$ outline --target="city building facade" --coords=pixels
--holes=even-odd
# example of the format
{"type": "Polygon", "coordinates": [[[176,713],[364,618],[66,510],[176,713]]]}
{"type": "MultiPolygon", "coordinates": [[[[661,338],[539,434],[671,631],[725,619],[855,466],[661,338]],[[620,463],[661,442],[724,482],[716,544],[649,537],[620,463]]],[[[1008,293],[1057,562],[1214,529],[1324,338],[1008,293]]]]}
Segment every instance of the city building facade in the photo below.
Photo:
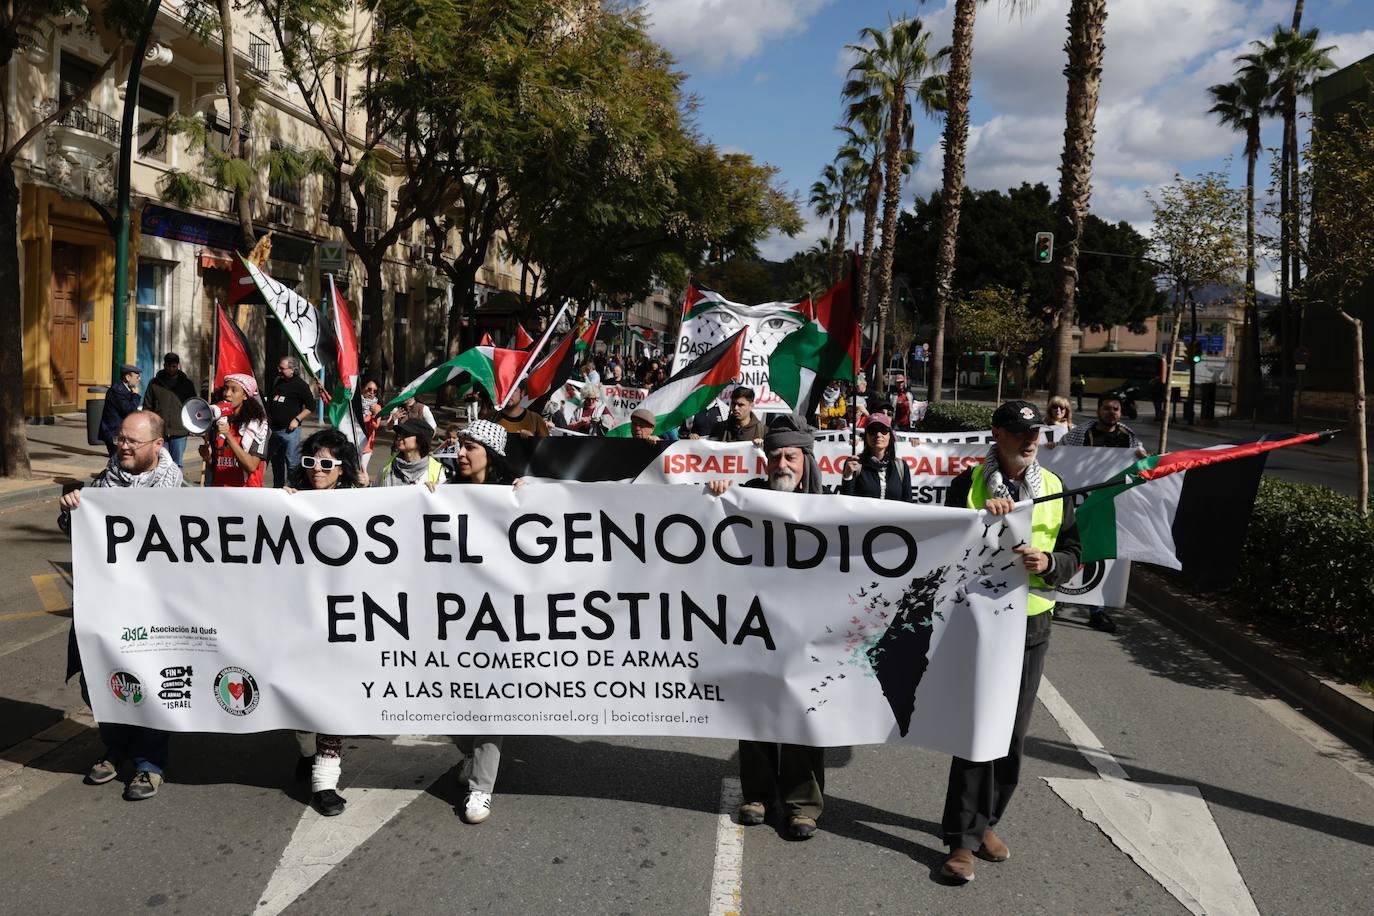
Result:
{"type": "MultiPolygon", "coordinates": [[[[91,28],[57,29],[11,63],[5,93],[21,134],[92,83],[92,94],[25,147],[15,164],[21,191],[20,223],[25,413],[32,421],[79,409],[111,381],[115,243],[98,207],[112,205],[130,52],[115,35],[99,25],[96,11],[91,28]],[[102,72],[101,64],[118,48],[115,64],[102,72]]],[[[131,175],[132,203],[126,361],[141,366],[146,384],[167,350],[181,354],[183,369],[199,386],[208,382],[216,303],[227,305],[230,272],[242,233],[230,193],[211,188],[192,204],[165,192],[171,176],[201,174],[201,141],[225,149],[230,133],[222,48],[217,37],[198,38],[175,0],[163,0],[143,65],[131,175]],[[191,133],[169,135],[158,128],[172,115],[200,118],[207,142],[191,133]]],[[[271,180],[267,166],[258,166],[250,202],[255,235],[272,234],[267,273],[318,304],[324,298],[331,274],[359,322],[364,278],[358,259],[328,218],[322,178],[271,180]]],[[[453,294],[445,277],[429,264],[431,251],[422,225],[390,247],[384,265],[383,328],[361,319],[360,342],[364,349],[376,333],[392,334],[392,381],[404,382],[445,350],[453,294]]],[[[241,131],[242,159],[257,164],[270,150],[323,148],[325,140],[297,88],[285,78],[272,29],[248,10],[235,11],[233,46],[239,96],[255,100],[241,131]]],[[[286,339],[258,306],[239,306],[234,317],[257,346],[260,371],[288,352],[286,339]]],[[[342,68],[325,80],[322,88],[350,142],[361,142],[363,115],[348,102],[362,75],[342,68]]],[[[478,300],[519,289],[519,275],[493,245],[478,279],[478,300]]],[[[388,227],[397,192],[404,180],[394,148],[391,173],[368,202],[368,233],[388,227]]],[[[358,29],[367,29],[361,8],[358,29]]]]}

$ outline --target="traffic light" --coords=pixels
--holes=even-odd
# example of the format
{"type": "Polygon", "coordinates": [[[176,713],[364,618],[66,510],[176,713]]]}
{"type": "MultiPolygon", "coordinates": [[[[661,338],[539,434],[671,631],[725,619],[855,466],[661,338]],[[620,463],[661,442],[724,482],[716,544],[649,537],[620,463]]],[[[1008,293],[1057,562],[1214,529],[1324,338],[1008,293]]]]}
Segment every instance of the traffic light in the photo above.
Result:
{"type": "Polygon", "coordinates": [[[1052,262],[1054,237],[1052,232],[1037,232],[1035,240],[1035,256],[1037,263],[1047,264],[1052,262]]]}
{"type": "Polygon", "coordinates": [[[1187,344],[1187,352],[1192,363],[1200,363],[1201,359],[1202,347],[1200,340],[1190,339],[1187,344]]]}

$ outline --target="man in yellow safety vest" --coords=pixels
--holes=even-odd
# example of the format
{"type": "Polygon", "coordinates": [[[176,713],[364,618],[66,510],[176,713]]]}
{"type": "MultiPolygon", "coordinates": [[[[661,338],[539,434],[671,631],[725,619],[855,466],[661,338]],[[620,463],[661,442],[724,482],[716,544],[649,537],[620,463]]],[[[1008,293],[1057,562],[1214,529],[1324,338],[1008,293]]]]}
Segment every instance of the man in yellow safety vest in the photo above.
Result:
{"type": "MultiPolygon", "coordinates": [[[[1031,544],[1015,549],[1030,575],[1025,646],[1016,713],[1008,754],[994,761],[974,762],[955,757],[952,761],[941,828],[951,853],[940,871],[946,879],[963,884],[974,879],[973,856],[994,862],[1006,861],[1010,851],[991,829],[1001,820],[1018,783],[1024,743],[1044,667],[1054,601],[1036,594],[1035,590],[1050,590],[1072,577],[1080,564],[1081,548],[1071,499],[1053,499],[1033,505],[1031,544]]],[[[982,509],[993,515],[1009,514],[1017,502],[1064,492],[1062,480],[1038,464],[1037,455],[1043,418],[1034,403],[1015,399],[1000,406],[992,417],[993,444],[982,464],[967,469],[951,483],[946,505],[982,509]]]]}

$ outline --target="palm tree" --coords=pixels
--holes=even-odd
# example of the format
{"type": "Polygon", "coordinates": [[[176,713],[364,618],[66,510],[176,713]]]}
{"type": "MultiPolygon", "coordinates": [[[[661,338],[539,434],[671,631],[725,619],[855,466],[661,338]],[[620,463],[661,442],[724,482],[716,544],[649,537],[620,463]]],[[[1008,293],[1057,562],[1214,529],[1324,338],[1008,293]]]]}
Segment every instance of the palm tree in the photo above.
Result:
{"type": "MultiPolygon", "coordinates": [[[[951,301],[956,258],[956,247],[964,183],[971,94],[971,72],[974,28],[977,8],[987,0],[956,0],[955,5],[948,81],[940,228],[937,244],[934,280],[935,335],[931,361],[935,367],[943,367],[946,314],[951,301]]],[[[928,398],[933,402],[941,399],[942,370],[937,370],[930,377],[928,398]]],[[[1036,0],[1011,0],[1007,5],[1024,11],[1035,4],[1036,0]]]]}
{"type": "Polygon", "coordinates": [[[857,197],[864,165],[845,156],[846,149],[842,149],[833,162],[822,168],[821,179],[813,183],[810,190],[809,202],[818,216],[829,217],[827,236],[830,241],[828,268],[829,281],[832,286],[839,281],[843,270],[843,262],[849,217],[857,197]]]}
{"type": "MultiPolygon", "coordinates": [[[[859,35],[872,44],[848,46],[860,56],[852,68],[844,92],[846,98],[861,100],[875,95],[882,99],[887,111],[884,151],[883,225],[878,284],[878,325],[876,355],[878,366],[883,365],[886,318],[891,305],[892,273],[902,180],[914,142],[913,97],[928,115],[944,109],[947,80],[942,72],[950,49],[944,48],[932,54],[929,49],[930,35],[918,18],[891,24],[886,30],[864,28],[859,35]]],[[[883,390],[883,379],[880,373],[877,388],[883,390]]]]}
{"type": "Polygon", "coordinates": [[[1070,383],[1073,327],[1075,322],[1078,248],[1091,191],[1096,111],[1100,89],[1102,63],[1105,47],[1106,0],[1071,0],[1068,16],[1066,121],[1056,233],[1061,253],[1056,269],[1055,286],[1056,334],[1053,394],[1068,397],[1070,383]]]}
{"type": "MultiPolygon", "coordinates": [[[[836,248],[835,223],[837,217],[845,207],[842,197],[840,170],[831,162],[824,166],[821,172],[821,178],[811,185],[808,201],[818,217],[828,218],[826,240],[831,252],[836,248]]],[[[830,272],[833,280],[833,267],[830,272]]]]}
{"type": "Polygon", "coordinates": [[[839,152],[840,157],[856,160],[867,173],[863,194],[864,222],[859,270],[856,293],[857,310],[862,323],[871,297],[872,257],[875,241],[878,206],[881,193],[883,156],[884,118],[885,110],[879,97],[871,94],[851,103],[846,112],[847,125],[843,129],[848,141],[839,152]]]}
{"type": "Polygon", "coordinates": [[[1209,91],[1214,103],[1209,113],[1217,115],[1221,123],[1243,133],[1245,137],[1244,152],[1247,170],[1246,211],[1246,278],[1245,331],[1241,363],[1243,382],[1240,413],[1257,410],[1262,386],[1259,357],[1260,341],[1255,283],[1256,271],[1255,240],[1255,175],[1258,156],[1262,150],[1261,135],[1261,122],[1270,112],[1271,87],[1266,73],[1255,65],[1253,55],[1238,57],[1236,62],[1242,65],[1232,82],[1210,86],[1209,91]]]}
{"type": "Polygon", "coordinates": [[[1291,292],[1300,280],[1300,247],[1296,242],[1295,234],[1302,222],[1297,190],[1298,175],[1297,99],[1310,93],[1315,77],[1336,67],[1328,55],[1335,47],[1319,47],[1320,33],[1317,28],[1301,32],[1297,27],[1302,11],[1300,3],[1295,11],[1294,26],[1288,30],[1278,26],[1268,42],[1261,40],[1253,42],[1254,52],[1246,57],[1250,67],[1264,73],[1269,80],[1276,110],[1283,118],[1283,135],[1280,176],[1280,290],[1282,317],[1281,363],[1284,380],[1291,378],[1291,351],[1300,319],[1293,307],[1291,292]]]}

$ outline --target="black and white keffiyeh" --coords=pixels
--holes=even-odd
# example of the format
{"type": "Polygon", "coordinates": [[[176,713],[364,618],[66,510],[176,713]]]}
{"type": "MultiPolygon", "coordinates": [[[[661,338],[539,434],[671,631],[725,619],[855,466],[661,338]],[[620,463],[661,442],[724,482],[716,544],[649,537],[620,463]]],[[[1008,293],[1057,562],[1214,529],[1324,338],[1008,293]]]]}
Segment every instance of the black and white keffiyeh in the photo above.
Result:
{"type": "Polygon", "coordinates": [[[141,488],[180,487],[183,483],[182,471],[173,460],[166,448],[159,450],[157,465],[148,471],[136,474],[126,471],[120,467],[116,456],[111,457],[105,470],[91,483],[91,487],[141,488]]]}
{"type": "MultiPolygon", "coordinates": [[[[996,444],[990,447],[983,463],[986,485],[992,497],[1004,499],[1013,499],[1008,483],[1000,467],[996,444]]],[[[1035,498],[1043,495],[1043,483],[1040,465],[1037,460],[1026,468],[1021,488],[1020,498],[1035,498]]]]}

